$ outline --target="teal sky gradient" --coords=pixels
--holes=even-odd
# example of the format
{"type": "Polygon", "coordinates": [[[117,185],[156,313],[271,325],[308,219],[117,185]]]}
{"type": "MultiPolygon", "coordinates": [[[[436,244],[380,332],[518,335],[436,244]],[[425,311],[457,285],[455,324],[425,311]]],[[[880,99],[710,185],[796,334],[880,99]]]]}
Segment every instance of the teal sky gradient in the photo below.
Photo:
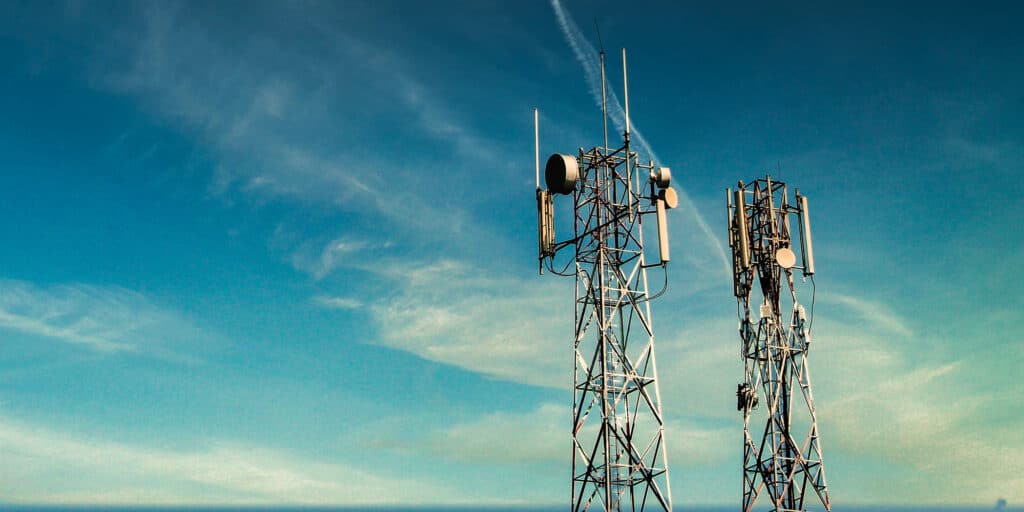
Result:
{"type": "Polygon", "coordinates": [[[421,2],[9,2],[0,25],[0,242],[0,502],[95,503],[562,504],[569,494],[572,281],[536,273],[532,108],[541,108],[541,155],[600,144],[601,123],[585,68],[556,15],[559,6],[591,47],[596,16],[609,55],[610,88],[621,97],[618,48],[629,48],[631,120],[689,198],[671,217],[672,254],[669,291],[652,306],[674,499],[678,505],[737,503],[742,424],[732,395],[742,373],[731,280],[715,247],[725,240],[724,188],[770,172],[810,196],[818,274],[812,368],[831,497],[838,504],[982,504],[1024,501],[1024,409],[1020,222],[1024,217],[1024,43],[1019,6],[1001,3],[736,4],[720,7],[656,3],[421,2]]]}

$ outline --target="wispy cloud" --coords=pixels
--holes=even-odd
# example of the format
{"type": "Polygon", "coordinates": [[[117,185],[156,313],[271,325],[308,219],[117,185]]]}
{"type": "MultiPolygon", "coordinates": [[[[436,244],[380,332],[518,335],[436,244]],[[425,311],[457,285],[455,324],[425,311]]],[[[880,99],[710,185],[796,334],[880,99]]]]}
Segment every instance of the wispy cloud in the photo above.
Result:
{"type": "MultiPolygon", "coordinates": [[[[1024,438],[1018,431],[977,420],[992,414],[992,407],[1004,407],[1011,398],[994,399],[962,385],[970,360],[937,360],[927,347],[932,344],[944,345],[957,340],[920,340],[908,326],[907,321],[884,306],[859,297],[843,295],[839,301],[827,300],[824,304],[837,304],[851,309],[854,316],[839,321],[831,315],[815,323],[815,345],[811,357],[827,459],[831,450],[841,454],[868,457],[909,469],[920,478],[901,487],[899,492],[887,491],[890,501],[906,503],[955,503],[987,501],[987,496],[1019,486],[1024,452],[1012,447],[1021,446],[1024,438]],[[958,460],[952,468],[945,461],[958,460]]],[[[850,481],[846,484],[865,493],[880,492],[875,481],[850,481]]],[[[1006,351],[1006,346],[992,349],[1006,351]]]]}
{"type": "MultiPolygon", "coordinates": [[[[115,41],[95,62],[98,85],[138,99],[145,110],[195,136],[218,160],[208,191],[229,201],[234,192],[258,201],[272,199],[343,210],[376,220],[375,230],[398,230],[410,237],[436,236],[436,225],[448,226],[447,237],[466,229],[466,214],[456,202],[438,204],[436,191],[447,188],[433,183],[427,188],[427,175],[437,182],[437,159],[409,151],[395,157],[395,123],[412,120],[410,133],[402,135],[404,145],[418,144],[459,155],[458,168],[469,171],[494,162],[493,146],[448,104],[442,92],[431,89],[416,75],[415,68],[394,52],[348,35],[342,27],[325,24],[311,9],[280,6],[274,12],[288,20],[288,30],[301,30],[307,36],[299,40],[271,32],[248,39],[245,47],[233,47],[230,41],[209,35],[221,31],[216,17],[185,16],[179,8],[156,2],[142,4],[140,24],[116,30],[115,41]]],[[[446,178],[460,171],[446,167],[446,178]]]]}
{"type": "Polygon", "coordinates": [[[666,405],[666,414],[696,418],[731,419],[736,418],[733,393],[737,382],[742,378],[743,365],[740,355],[740,345],[735,318],[711,316],[693,320],[680,327],[671,317],[656,317],[656,325],[660,328],[657,343],[658,368],[663,401],[666,405]]]}
{"type": "Polygon", "coordinates": [[[524,413],[494,412],[470,421],[434,431],[423,444],[432,452],[443,457],[462,462],[507,464],[514,463],[562,462],[571,440],[570,434],[569,404],[544,403],[534,410],[524,413]]]}
{"type": "Polygon", "coordinates": [[[5,455],[5,462],[0,469],[0,476],[6,484],[5,500],[18,503],[131,504],[142,502],[150,504],[342,504],[398,504],[455,503],[466,500],[442,482],[412,479],[364,468],[303,458],[261,447],[234,443],[216,443],[184,450],[169,450],[86,437],[0,418],[0,449],[5,455]],[[55,488],[54,482],[75,482],[55,488]]]}
{"type": "MultiPolygon", "coordinates": [[[[1006,399],[993,404],[984,397],[967,391],[957,382],[962,376],[962,365],[956,363],[912,366],[901,356],[857,359],[849,356],[825,366],[817,375],[828,375],[833,378],[856,377],[831,385],[845,389],[841,392],[829,392],[833,399],[819,402],[823,428],[832,433],[826,439],[826,459],[829,449],[909,469],[916,478],[895,492],[889,491],[889,499],[895,502],[919,504],[924,503],[942,504],[986,501],[1011,489],[1021,490],[1024,471],[1024,437],[1019,430],[977,420],[990,414],[987,407],[1005,407],[1006,399]],[[839,365],[853,367],[844,373],[832,372],[839,365]],[[952,467],[948,463],[951,459],[958,462],[952,467]]],[[[849,480],[845,486],[869,494],[880,492],[877,483],[849,480]]],[[[1012,494],[1014,500],[1024,499],[1024,493],[1012,494]]]]}
{"type": "Polygon", "coordinates": [[[460,157],[469,157],[473,162],[484,163],[496,163],[497,157],[493,150],[494,143],[481,137],[470,129],[450,112],[446,110],[426,87],[407,76],[398,76],[398,96],[408,108],[416,113],[419,126],[437,140],[450,144],[460,157]]]}
{"type": "MultiPolygon", "coordinates": [[[[924,339],[910,327],[910,321],[882,303],[854,294],[820,294],[809,361],[827,466],[847,473],[845,480],[834,482],[849,495],[886,495],[890,501],[905,503],[955,503],[983,501],[1009,489],[1019,489],[1023,452],[1012,447],[1024,445],[1021,434],[1005,425],[982,420],[1009,406],[1022,391],[1019,384],[995,392],[982,386],[964,387],[967,369],[984,373],[985,362],[944,357],[933,350],[956,340],[924,339]],[[889,466],[904,467],[921,479],[893,489],[883,489],[877,480],[854,475],[849,461],[867,457],[889,466]],[[956,459],[955,468],[944,463],[956,459]]],[[[734,406],[734,387],[742,378],[743,367],[735,317],[708,315],[687,322],[682,328],[674,319],[658,315],[658,367],[665,414],[679,419],[667,425],[669,434],[681,423],[683,436],[669,436],[670,463],[682,466],[712,460],[739,448],[741,420],[734,406]],[[732,420],[725,430],[684,428],[690,421],[716,424],[732,420]]],[[[1020,345],[990,347],[1003,355],[991,357],[1020,361],[1020,345]]]]}
{"type": "MultiPolygon", "coordinates": [[[[571,436],[571,403],[543,402],[531,410],[520,412],[494,411],[473,419],[434,429],[422,439],[415,438],[412,452],[425,453],[455,462],[474,464],[567,464],[566,455],[572,445],[571,436]]],[[[666,438],[670,461],[673,465],[690,467],[715,464],[723,460],[731,430],[727,429],[702,427],[687,421],[670,420],[665,426],[666,438]]],[[[397,444],[408,450],[410,446],[407,438],[403,444],[400,440],[389,440],[387,444],[397,444]]],[[[650,418],[646,417],[648,425],[639,428],[649,428],[650,418]]]]}
{"type": "Polygon", "coordinates": [[[290,257],[293,267],[309,274],[317,279],[321,279],[340,267],[357,264],[367,257],[367,254],[372,254],[392,246],[391,242],[377,242],[348,235],[344,235],[324,243],[318,244],[311,241],[307,241],[294,250],[290,257]]]}
{"type": "Polygon", "coordinates": [[[348,297],[326,296],[321,295],[313,298],[314,303],[322,307],[330,309],[351,310],[362,308],[364,304],[359,300],[348,297]]]}
{"type": "Polygon", "coordinates": [[[457,260],[442,260],[431,263],[379,265],[366,269],[376,273],[393,287],[395,294],[368,307],[381,333],[378,343],[410,352],[430,360],[442,362],[495,377],[534,385],[560,387],[568,385],[563,375],[565,367],[572,364],[572,328],[571,299],[573,291],[570,282],[553,280],[535,282],[488,273],[484,270],[457,260]],[[563,357],[551,356],[561,353],[563,357]]]}
{"type": "Polygon", "coordinates": [[[823,302],[836,304],[848,308],[867,324],[871,324],[888,333],[906,337],[912,336],[913,332],[903,319],[894,313],[892,309],[883,304],[844,294],[836,293],[822,294],[823,302]]]}
{"type": "Polygon", "coordinates": [[[234,187],[245,192],[329,202],[341,200],[367,206],[374,203],[364,182],[373,172],[358,172],[352,161],[337,157],[325,166],[320,148],[301,141],[311,136],[309,129],[326,125],[322,113],[309,108],[315,103],[329,110],[332,100],[323,88],[331,78],[323,76],[309,60],[292,53],[297,49],[273,46],[269,39],[257,37],[247,49],[228,48],[223,41],[209,37],[211,19],[203,20],[183,16],[178,7],[159,3],[142,4],[140,23],[131,30],[120,29],[115,36],[132,43],[110,47],[129,50],[113,50],[96,61],[101,86],[138,97],[149,110],[200,136],[202,141],[220,153],[221,162],[210,190],[221,194],[234,187]]]}
{"type": "Polygon", "coordinates": [[[103,287],[81,284],[69,284],[40,287],[28,282],[0,279],[0,327],[36,336],[40,336],[82,346],[100,352],[139,351],[166,351],[178,342],[210,339],[210,335],[203,332],[185,317],[154,304],[143,295],[120,287],[103,287]]]}

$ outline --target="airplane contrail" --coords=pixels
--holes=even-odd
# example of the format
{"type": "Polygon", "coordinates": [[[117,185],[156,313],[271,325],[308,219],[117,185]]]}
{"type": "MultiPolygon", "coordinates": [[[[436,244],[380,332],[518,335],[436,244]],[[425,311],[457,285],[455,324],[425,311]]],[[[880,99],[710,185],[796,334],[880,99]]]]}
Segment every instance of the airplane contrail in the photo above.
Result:
{"type": "MultiPolygon", "coordinates": [[[[596,57],[598,53],[582,33],[561,5],[560,0],[550,0],[562,31],[584,70],[590,91],[598,107],[602,106],[601,89],[600,60],[596,57]]],[[[711,229],[704,217],[695,207],[686,208],[692,215],[698,226],[707,237],[713,248],[716,249],[726,273],[731,273],[731,264],[721,242],[711,229]]],[[[608,113],[614,125],[620,130],[624,130],[625,122],[624,110],[615,93],[609,89],[606,93],[608,98],[608,113]]],[[[660,160],[640,132],[636,124],[631,119],[631,140],[637,142],[647,155],[656,162],[660,160]]],[[[684,204],[695,205],[686,192],[681,186],[675,185],[684,204]]]]}

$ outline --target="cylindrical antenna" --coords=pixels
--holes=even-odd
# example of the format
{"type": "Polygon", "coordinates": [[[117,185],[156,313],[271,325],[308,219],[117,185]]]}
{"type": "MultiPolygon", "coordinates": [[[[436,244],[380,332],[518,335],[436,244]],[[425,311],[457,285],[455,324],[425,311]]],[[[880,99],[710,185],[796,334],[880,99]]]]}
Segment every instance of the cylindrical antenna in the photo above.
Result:
{"type": "Polygon", "coordinates": [[[747,230],[747,221],[745,207],[744,189],[740,188],[735,193],[736,225],[738,232],[738,236],[741,266],[744,270],[750,268],[750,257],[749,240],[747,230]]]}
{"type": "Polygon", "coordinates": [[[793,245],[790,218],[790,212],[788,200],[788,186],[783,183],[782,188],[780,211],[780,215],[782,222],[781,230],[786,234],[786,242],[788,242],[791,249],[793,245]]]}
{"type": "Polygon", "coordinates": [[[599,44],[600,67],[601,77],[602,107],[604,143],[605,152],[607,155],[608,149],[607,111],[606,88],[605,65],[604,55],[603,40],[601,36],[600,29],[597,18],[595,17],[594,22],[599,44]]]}
{"type": "Polygon", "coordinates": [[[800,219],[802,254],[803,272],[804,276],[813,275],[815,271],[810,227],[808,205],[806,196],[800,196],[798,191],[797,196],[800,209],[800,219]]]}
{"type": "Polygon", "coordinates": [[[539,187],[536,192],[538,213],[538,244],[539,266],[539,273],[543,275],[543,263],[545,258],[554,255],[554,229],[552,193],[548,190],[541,190],[539,187]]]}
{"type": "Polygon", "coordinates": [[[727,188],[727,218],[729,237],[729,244],[732,249],[735,246],[734,241],[734,234],[733,211],[732,212],[733,204],[733,197],[732,193],[731,188],[727,188]]]}
{"type": "Polygon", "coordinates": [[[628,91],[627,64],[626,53],[626,49],[622,48],[623,73],[624,91],[624,101],[625,123],[625,137],[628,141],[630,130],[629,100],[628,91]]]}
{"type": "Polygon", "coordinates": [[[539,111],[536,107],[534,110],[535,138],[535,179],[536,187],[539,191],[540,187],[539,180],[539,111]]]}

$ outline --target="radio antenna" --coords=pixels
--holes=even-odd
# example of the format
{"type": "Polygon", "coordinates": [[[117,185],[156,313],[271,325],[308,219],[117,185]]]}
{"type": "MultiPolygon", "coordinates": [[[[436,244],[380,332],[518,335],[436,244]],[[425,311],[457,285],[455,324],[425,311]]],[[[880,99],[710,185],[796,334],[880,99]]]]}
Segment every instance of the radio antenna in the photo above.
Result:
{"type": "Polygon", "coordinates": [[[604,145],[605,152],[607,153],[609,148],[608,143],[607,112],[606,80],[605,75],[605,55],[603,47],[603,43],[601,38],[599,25],[596,16],[594,21],[599,43],[600,52],[599,55],[600,62],[601,84],[602,110],[604,145]]]}
{"type": "Polygon", "coordinates": [[[626,56],[626,49],[622,48],[623,75],[624,95],[624,106],[625,128],[624,138],[627,145],[629,141],[630,127],[629,105],[628,84],[626,56]]]}
{"type": "Polygon", "coordinates": [[[535,143],[535,177],[536,189],[540,191],[539,172],[539,109],[534,107],[535,143]]]}

